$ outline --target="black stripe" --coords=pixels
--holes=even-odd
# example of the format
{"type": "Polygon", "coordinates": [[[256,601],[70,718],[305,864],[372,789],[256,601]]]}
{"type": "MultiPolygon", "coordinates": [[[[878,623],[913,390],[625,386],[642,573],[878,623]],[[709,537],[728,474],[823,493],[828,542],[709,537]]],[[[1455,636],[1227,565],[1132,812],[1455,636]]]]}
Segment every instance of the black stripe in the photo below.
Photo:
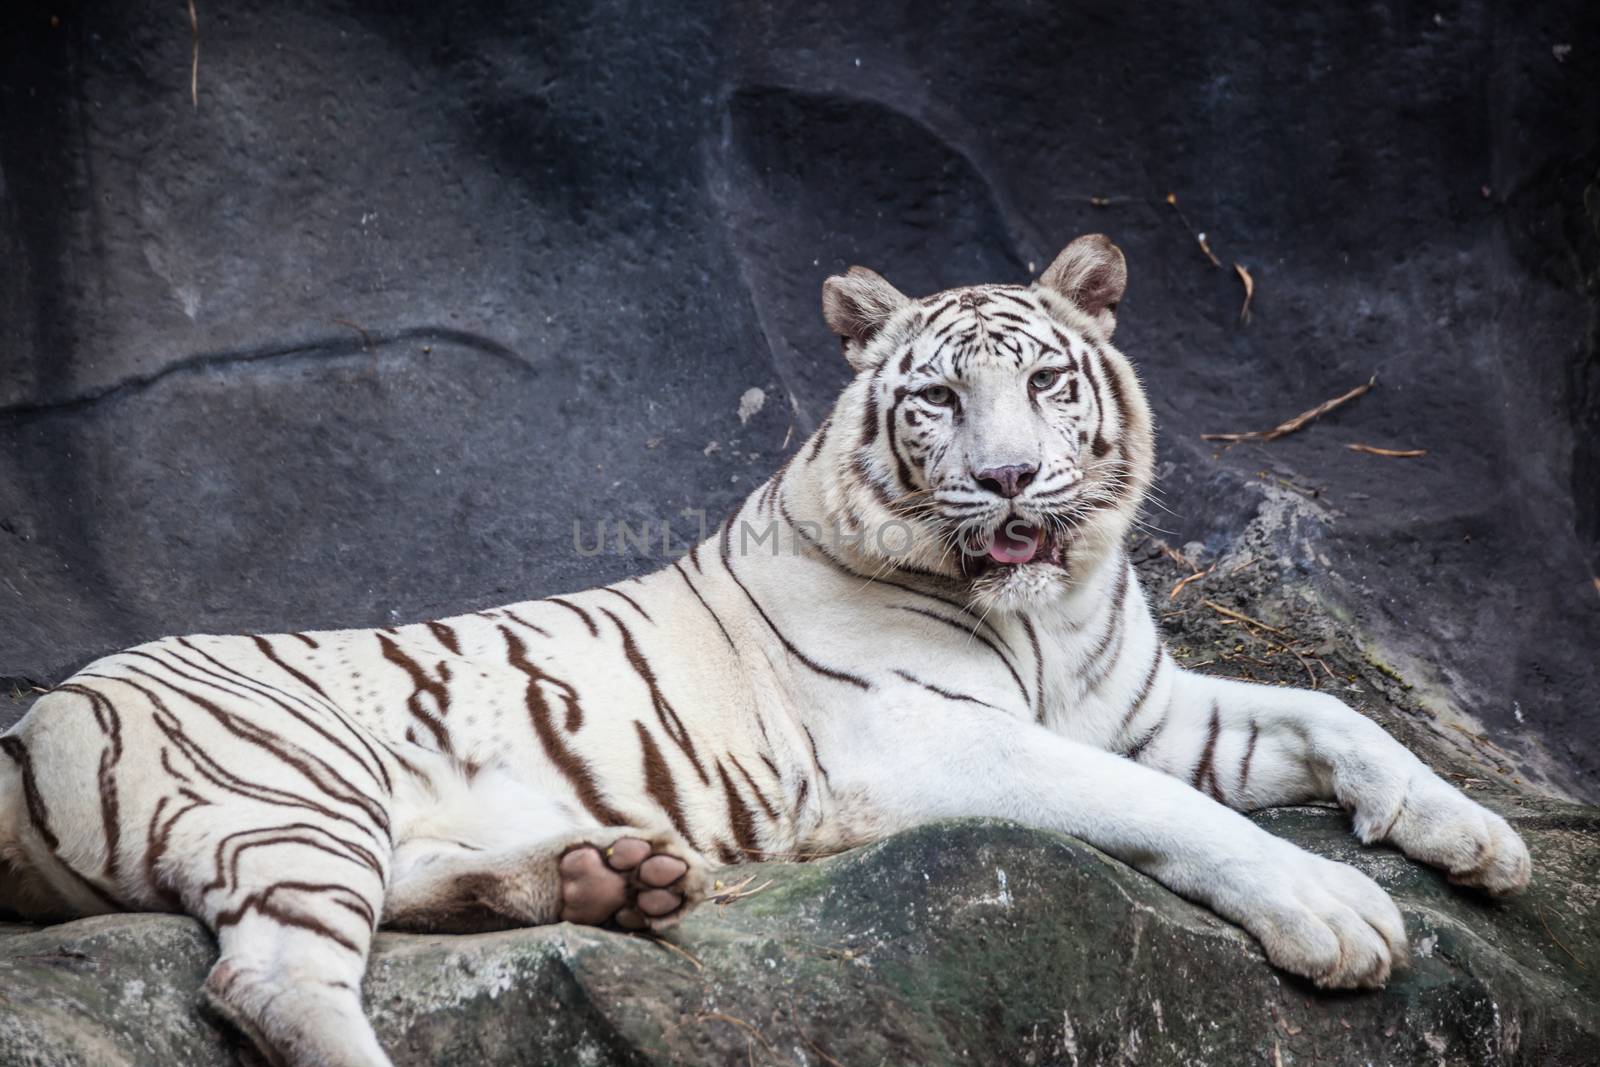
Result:
{"type": "MultiPolygon", "coordinates": [[[[143,694],[157,710],[151,721],[190,763],[196,774],[221,789],[261,803],[307,810],[325,818],[350,825],[378,841],[387,841],[387,837],[380,839],[376,829],[334,809],[316,802],[302,795],[246,781],[225,768],[214,759],[197,743],[182,731],[179,720],[157,693],[128,678],[117,678],[122,682],[143,694]]],[[[127,669],[192,700],[188,694],[155,675],[128,664],[127,669]]]]}
{"type": "Polygon", "coordinates": [[[1223,800],[1214,767],[1215,750],[1220,734],[1220,711],[1217,703],[1213,700],[1206,743],[1191,776],[1191,785],[1197,789],[1205,788],[1218,802],[1223,800]]]}
{"type": "Polygon", "coordinates": [[[995,710],[1001,710],[985,701],[962,693],[951,691],[921,680],[907,672],[896,668],[893,673],[905,680],[950,701],[974,703],[995,710]]]}
{"type": "Polygon", "coordinates": [[[540,626],[528,621],[510,608],[506,607],[499,609],[505,618],[548,639],[554,637],[549,631],[540,626]]]}
{"type": "Polygon", "coordinates": [[[729,648],[738,656],[738,650],[720,618],[699,592],[689,578],[686,572],[676,560],[671,565],[680,575],[691,591],[716,624],[729,648]]]}
{"type": "Polygon", "coordinates": [[[626,625],[608,609],[599,608],[600,613],[604,614],[617,628],[621,637],[625,657],[634,671],[646,685],[654,708],[664,731],[677,744],[689,761],[704,784],[710,784],[708,776],[700,761],[692,740],[680,717],[661,690],[656,674],[646,658],[639,649],[626,625]]]}
{"type": "Polygon", "coordinates": [[[1154,657],[1146,675],[1140,685],[1123,720],[1119,735],[1125,734],[1132,725],[1148,697],[1158,676],[1166,655],[1158,636],[1154,657]]]}
{"type": "MultiPolygon", "coordinates": [[[[1108,669],[1101,666],[1110,649],[1112,641],[1123,636],[1122,620],[1128,586],[1129,566],[1119,552],[1118,558],[1119,568],[1111,598],[1111,608],[1104,633],[1099,638],[1087,661],[1090,671],[1085,673],[1087,682],[1085,692],[1090,692],[1102,682],[1108,669]]],[[[1120,643],[1117,651],[1120,656],[1120,643]]]]}
{"type": "Polygon", "coordinates": [[[1125,752],[1126,758],[1136,761],[1145,750],[1165,727],[1169,719],[1170,707],[1155,724],[1125,752]]]}
{"type": "Polygon", "coordinates": [[[717,759],[715,767],[725,793],[729,823],[742,859],[746,860],[760,858],[761,852],[756,834],[754,817],[729,777],[721,761],[717,759]]]}
{"type": "Polygon", "coordinates": [[[813,437],[810,450],[807,456],[808,460],[814,460],[822,449],[827,438],[831,423],[831,413],[821,424],[813,437]]]}
{"type": "Polygon", "coordinates": [[[647,621],[654,622],[649,613],[630,597],[616,589],[609,587],[604,587],[598,591],[608,593],[621,599],[640,615],[647,621]]]}
{"type": "Polygon", "coordinates": [[[1110,447],[1103,434],[1104,416],[1104,401],[1099,387],[1098,380],[1092,366],[1092,359],[1084,358],[1082,369],[1096,402],[1096,423],[1091,447],[1094,457],[1102,457],[1109,451],[1110,447]]]}
{"type": "Polygon", "coordinates": [[[689,828],[670,768],[642,721],[634,720],[641,747],[642,770],[647,793],[665,813],[678,833],[694,848],[699,849],[689,828]]]}
{"type": "MultiPolygon", "coordinates": [[[[184,638],[178,639],[185,647],[203,657],[217,668],[228,672],[239,680],[236,684],[266,696],[335,745],[383,785],[386,792],[392,792],[392,782],[383,762],[367,740],[364,731],[349,721],[316,682],[284,661],[265,637],[257,635],[252,638],[258,649],[273,663],[319,696],[324,709],[330,712],[364,749],[372,762],[370,766],[350,748],[292,709],[287,707],[273,693],[293,699],[315,715],[320,709],[308,700],[245,674],[236,668],[224,663],[184,638]]],[[[222,677],[214,671],[206,671],[216,677],[222,677]]],[[[190,664],[198,669],[205,670],[198,665],[190,664]]]]}
{"type": "Polygon", "coordinates": [[[729,575],[744,594],[767,626],[791,656],[814,673],[866,690],[871,690],[871,684],[864,679],[851,674],[821,665],[804,654],[778,629],[764,609],[737,575],[731,564],[731,544],[729,534],[729,527],[725,524],[722,539],[722,562],[729,575]]]}
{"type": "Polygon", "coordinates": [[[886,445],[895,462],[897,479],[902,490],[907,493],[913,493],[917,490],[912,478],[910,469],[899,448],[897,428],[897,417],[901,406],[909,395],[909,390],[902,386],[894,391],[892,404],[886,418],[886,445]]]}
{"type": "Polygon", "coordinates": [[[1258,740],[1260,730],[1258,722],[1252,719],[1250,726],[1250,733],[1245,753],[1241,761],[1238,784],[1238,793],[1243,797],[1248,779],[1253,756],[1258,740]]]}
{"type": "Polygon", "coordinates": [[[962,625],[937,613],[916,607],[904,605],[891,605],[894,609],[912,613],[938,621],[957,630],[966,636],[983,644],[999,658],[1010,674],[1018,688],[1025,705],[1031,705],[1032,699],[1020,675],[1009,658],[996,644],[983,634],[962,625]]]}
{"type": "Polygon", "coordinates": [[[831,784],[830,777],[826,769],[820,762],[814,737],[808,725],[802,724],[803,729],[807,736],[810,747],[813,764],[821,774],[826,784],[831,784]]]}
{"type": "Polygon", "coordinates": [[[561,606],[574,613],[582,620],[592,636],[599,637],[599,631],[592,618],[581,608],[563,599],[556,597],[548,597],[547,601],[561,606]]]}
{"type": "Polygon", "coordinates": [[[1041,645],[1034,627],[1029,618],[1023,615],[1019,617],[1029,639],[1036,666],[1036,684],[1034,701],[1035,721],[1043,726],[1045,720],[1045,712],[1043,700],[1044,692],[1044,664],[1041,645]]]}
{"type": "Polygon", "coordinates": [[[31,756],[22,740],[16,736],[0,736],[0,748],[18,767],[23,789],[25,810],[30,824],[50,851],[52,859],[81,886],[109,910],[122,910],[120,905],[105,891],[63,860],[59,853],[59,840],[50,826],[48,807],[38,787],[31,756]]]}
{"type": "Polygon", "coordinates": [[[577,694],[571,685],[540,670],[528,657],[526,646],[507,626],[498,628],[507,646],[507,663],[528,678],[525,700],[531,723],[547,757],[567,779],[584,808],[604,826],[637,825],[634,821],[612,806],[600,787],[589,764],[568,746],[555,727],[553,714],[543,689],[545,683],[555,687],[566,705],[570,724],[577,704],[577,694]]]}
{"type": "MultiPolygon", "coordinates": [[[[237,713],[229,711],[214,702],[175,683],[128,664],[127,669],[148,678],[193,703],[230,733],[261,748],[294,769],[331,799],[361,809],[388,837],[390,830],[389,815],[382,804],[370,797],[317,755],[237,713]],[[329,777],[342,788],[336,788],[328,783],[329,777]]],[[[184,680],[218,689],[235,696],[239,695],[218,684],[180,669],[172,663],[138,650],[129,650],[126,655],[145,658],[184,680]]],[[[168,648],[167,655],[177,662],[195,670],[206,671],[204,666],[193,663],[168,648]]],[[[307,722],[302,716],[295,715],[297,721],[307,722]]],[[[370,773],[370,769],[356,760],[358,764],[370,773]]]]}
{"type": "Polygon", "coordinates": [[[447,754],[453,752],[448,732],[442,720],[448,711],[448,689],[446,683],[440,679],[429,677],[422,666],[402,651],[397,643],[388,636],[380,634],[377,638],[383,657],[401,669],[413,682],[413,691],[407,699],[407,707],[412,716],[424,725],[432,735],[439,750],[447,754]],[[422,696],[425,692],[433,696],[440,713],[436,716],[422,705],[422,696]]]}
{"type": "Polygon", "coordinates": [[[435,638],[453,655],[460,655],[460,647],[459,640],[453,629],[443,622],[430,621],[425,624],[435,638]]]}

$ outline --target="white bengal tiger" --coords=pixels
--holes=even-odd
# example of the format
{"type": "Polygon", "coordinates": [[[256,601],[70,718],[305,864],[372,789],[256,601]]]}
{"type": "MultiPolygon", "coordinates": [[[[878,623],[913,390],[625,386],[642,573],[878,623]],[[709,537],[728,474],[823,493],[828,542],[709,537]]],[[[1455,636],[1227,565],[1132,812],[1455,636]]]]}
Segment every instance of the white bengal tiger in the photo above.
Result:
{"type": "Polygon", "coordinates": [[[1311,855],[1253,825],[1238,810],[1328,798],[1348,809],[1362,841],[1385,841],[1491,894],[1520,890],[1531,876],[1528,850],[1507,823],[1454,790],[1372,722],[1328,695],[1214,679],[1180,669],[1166,652],[1121,545],[1153,472],[1152,416],[1131,365],[1109,342],[1126,275],[1122,254],[1102,235],[1073,241],[1033,285],[964,287],[916,301],[862,267],[825,282],[822,309],[857,374],[817,433],[710,538],[664,570],[619,585],[421,624],[376,630],[168,638],[99,660],[44,697],[0,745],[0,907],[43,919],[146,908],[192,914],[216,932],[221,954],[204,987],[211,1001],[280,1063],[369,1066],[389,1062],[361,1008],[360,987],[375,928],[468,931],[566,921],[658,930],[705,898],[711,864],[829,852],[935,818],[995,815],[1079,836],[1251,931],[1277,966],[1332,987],[1380,986],[1407,951],[1402,917],[1382,889],[1355,869],[1311,855]]]}

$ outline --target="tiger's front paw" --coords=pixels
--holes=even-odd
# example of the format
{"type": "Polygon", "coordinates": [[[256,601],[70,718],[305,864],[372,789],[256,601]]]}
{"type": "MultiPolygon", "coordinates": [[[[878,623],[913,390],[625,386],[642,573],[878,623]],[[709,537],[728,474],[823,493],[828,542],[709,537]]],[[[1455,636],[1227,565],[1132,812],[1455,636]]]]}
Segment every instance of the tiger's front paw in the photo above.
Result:
{"type": "Polygon", "coordinates": [[[1429,773],[1412,778],[1401,802],[1386,823],[1357,814],[1356,829],[1364,842],[1389,841],[1410,857],[1443,868],[1454,883],[1478,888],[1499,897],[1525,890],[1531,878],[1531,860],[1527,847],[1515,830],[1500,816],[1479,805],[1435,775],[1429,773]]]}
{"type": "Polygon", "coordinates": [[[1381,988],[1395,967],[1404,966],[1409,956],[1403,917],[1384,889],[1355,869],[1284,844],[1267,864],[1255,866],[1259,879],[1234,918],[1260,941],[1269,960],[1280,968],[1305,977],[1325,988],[1381,988]]]}

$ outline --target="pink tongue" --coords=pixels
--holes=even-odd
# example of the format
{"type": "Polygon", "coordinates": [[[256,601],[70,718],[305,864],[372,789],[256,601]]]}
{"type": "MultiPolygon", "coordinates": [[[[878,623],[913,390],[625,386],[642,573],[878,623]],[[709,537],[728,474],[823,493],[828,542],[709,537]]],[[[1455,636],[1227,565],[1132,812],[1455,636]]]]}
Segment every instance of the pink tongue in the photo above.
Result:
{"type": "Polygon", "coordinates": [[[1042,540],[1042,531],[1038,528],[1017,523],[1008,523],[998,531],[989,549],[989,557],[997,563],[1011,565],[1027,563],[1033,559],[1042,540]]]}

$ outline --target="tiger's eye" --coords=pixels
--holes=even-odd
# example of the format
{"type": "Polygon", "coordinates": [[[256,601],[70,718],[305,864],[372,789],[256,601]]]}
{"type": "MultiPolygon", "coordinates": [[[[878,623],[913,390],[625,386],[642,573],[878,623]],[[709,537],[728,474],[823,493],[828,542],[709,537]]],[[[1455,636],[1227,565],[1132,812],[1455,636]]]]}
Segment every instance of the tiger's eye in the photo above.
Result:
{"type": "Polygon", "coordinates": [[[1033,389],[1040,391],[1046,390],[1055,385],[1061,373],[1053,369],[1042,369],[1035,372],[1030,379],[1030,384],[1033,389]]]}
{"type": "Polygon", "coordinates": [[[919,395],[924,401],[937,406],[949,406],[954,400],[954,393],[948,386],[940,385],[932,385],[921,390],[919,395]]]}

